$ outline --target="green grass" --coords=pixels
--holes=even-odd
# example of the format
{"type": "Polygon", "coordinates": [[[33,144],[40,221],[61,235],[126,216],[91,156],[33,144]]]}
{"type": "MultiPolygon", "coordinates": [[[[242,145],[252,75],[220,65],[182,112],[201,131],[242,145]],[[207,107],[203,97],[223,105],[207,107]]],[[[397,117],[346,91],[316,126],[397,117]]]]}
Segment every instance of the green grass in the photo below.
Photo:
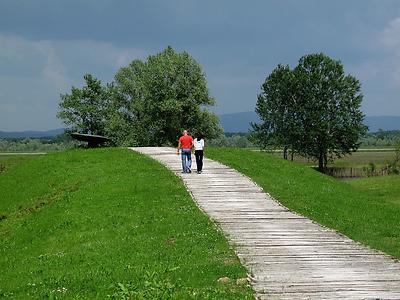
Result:
{"type": "Polygon", "coordinates": [[[395,206],[400,207],[400,176],[396,175],[391,176],[371,177],[357,180],[349,181],[350,185],[357,189],[368,193],[372,197],[381,202],[391,203],[395,206]]]}
{"type": "Polygon", "coordinates": [[[3,218],[0,224],[0,297],[22,299],[31,298],[76,299],[111,298],[126,299],[252,299],[252,290],[247,286],[236,285],[235,278],[246,277],[246,271],[240,263],[221,232],[216,227],[197,207],[189,196],[180,179],[158,163],[128,149],[77,150],[49,154],[26,161],[0,174],[0,211],[3,218]],[[219,277],[229,276],[233,282],[224,285],[217,282],[219,277]]]}
{"type": "Polygon", "coordinates": [[[359,151],[352,153],[352,154],[336,160],[329,166],[350,167],[361,167],[368,166],[371,162],[377,166],[385,166],[391,163],[394,159],[395,155],[395,151],[377,151],[379,150],[374,151],[359,151]]]}
{"type": "Polygon", "coordinates": [[[348,183],[340,181],[317,172],[308,167],[295,162],[286,161],[270,154],[239,149],[228,149],[208,148],[206,155],[211,158],[230,166],[250,177],[265,190],[287,207],[322,224],[339,231],[356,240],[394,256],[400,258],[400,224],[399,220],[400,212],[400,176],[373,178],[348,183]]]}
{"type": "Polygon", "coordinates": [[[0,174],[22,163],[23,163],[28,160],[36,158],[40,155],[5,155],[0,153],[0,174]]]}
{"type": "MultiPolygon", "coordinates": [[[[388,150],[380,150],[372,149],[370,150],[360,150],[344,157],[340,158],[328,163],[328,166],[333,167],[357,167],[361,168],[367,166],[372,163],[380,167],[385,166],[389,164],[394,160],[395,154],[394,149],[388,150]]],[[[314,166],[317,166],[317,162],[304,158],[300,156],[295,156],[294,160],[301,163],[314,166]]],[[[277,152],[273,154],[278,157],[282,157],[283,154],[281,152],[277,152]]]]}

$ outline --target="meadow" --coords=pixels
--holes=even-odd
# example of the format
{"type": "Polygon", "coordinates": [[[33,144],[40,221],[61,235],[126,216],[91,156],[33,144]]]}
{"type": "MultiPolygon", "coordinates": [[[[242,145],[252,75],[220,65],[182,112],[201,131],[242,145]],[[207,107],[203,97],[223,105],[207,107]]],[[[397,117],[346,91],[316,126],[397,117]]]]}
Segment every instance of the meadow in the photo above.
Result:
{"type": "Polygon", "coordinates": [[[221,162],[235,169],[249,177],[286,207],[319,223],[342,233],[355,240],[387,253],[400,259],[400,224],[399,220],[400,212],[400,176],[396,175],[392,176],[373,177],[347,182],[343,182],[329,176],[320,173],[301,163],[284,160],[272,154],[241,149],[225,148],[207,148],[206,156],[221,162]]]}
{"type": "Polygon", "coordinates": [[[372,163],[378,166],[384,166],[391,163],[394,159],[395,153],[393,149],[369,149],[371,150],[364,149],[360,150],[342,158],[338,159],[334,161],[330,164],[331,166],[356,167],[364,166],[372,163]]]}
{"type": "MultiPolygon", "coordinates": [[[[380,149],[376,148],[374,149],[361,149],[346,156],[329,161],[325,173],[337,178],[363,178],[371,176],[378,176],[387,175],[393,173],[393,168],[389,167],[393,164],[396,154],[395,150],[392,148],[380,149]]],[[[303,157],[298,155],[294,155],[293,160],[299,163],[312,167],[317,168],[317,161],[303,157]]],[[[272,154],[277,157],[283,157],[283,151],[265,151],[272,154]]],[[[290,154],[288,159],[291,159],[290,154]]],[[[396,167],[399,169],[400,165],[396,167]]]]}
{"type": "Polygon", "coordinates": [[[0,174],[0,215],[0,298],[101,299],[253,299],[253,292],[247,284],[237,284],[236,279],[246,277],[246,270],[240,263],[226,239],[212,221],[198,209],[178,177],[161,165],[147,157],[126,149],[107,148],[91,150],[73,150],[32,157],[1,157],[6,170],[0,174]],[[217,281],[222,277],[228,277],[232,280],[225,285],[217,281]]]}
{"type": "MultiPolygon", "coordinates": [[[[379,167],[380,166],[384,166],[392,162],[395,156],[395,152],[392,147],[387,149],[361,149],[348,155],[341,158],[336,159],[328,163],[328,166],[333,167],[362,167],[367,166],[372,163],[379,167]]],[[[294,161],[309,165],[310,166],[317,166],[316,162],[310,159],[295,155],[294,157],[294,161]]],[[[278,157],[282,157],[283,155],[281,151],[277,151],[272,153],[278,157]]]]}

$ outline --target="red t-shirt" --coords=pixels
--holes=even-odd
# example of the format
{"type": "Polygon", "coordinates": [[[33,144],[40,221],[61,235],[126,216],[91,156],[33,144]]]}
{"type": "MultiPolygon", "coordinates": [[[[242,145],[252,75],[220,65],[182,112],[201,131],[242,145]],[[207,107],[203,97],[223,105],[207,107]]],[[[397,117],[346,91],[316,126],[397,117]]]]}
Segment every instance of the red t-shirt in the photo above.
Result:
{"type": "Polygon", "coordinates": [[[193,138],[189,135],[184,135],[179,138],[179,141],[181,144],[182,149],[191,149],[193,144],[193,138]]]}

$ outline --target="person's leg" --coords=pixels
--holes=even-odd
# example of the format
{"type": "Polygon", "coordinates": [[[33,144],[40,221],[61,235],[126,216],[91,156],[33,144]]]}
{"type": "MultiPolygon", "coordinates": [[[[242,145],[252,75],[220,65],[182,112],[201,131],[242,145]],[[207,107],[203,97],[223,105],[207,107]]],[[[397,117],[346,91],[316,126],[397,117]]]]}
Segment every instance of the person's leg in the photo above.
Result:
{"type": "Polygon", "coordinates": [[[200,162],[200,154],[199,150],[195,150],[195,156],[196,160],[197,172],[201,171],[200,162]]]}
{"type": "Polygon", "coordinates": [[[203,150],[199,150],[199,160],[200,170],[198,171],[202,172],[203,164],[203,158],[204,154],[203,150]]]}
{"type": "Polygon", "coordinates": [[[191,158],[190,150],[186,149],[183,149],[182,152],[182,160],[183,164],[184,172],[190,172],[191,162],[190,160],[191,158]]]}
{"type": "Polygon", "coordinates": [[[182,172],[186,172],[186,156],[183,149],[181,151],[182,170],[182,172]]]}
{"type": "Polygon", "coordinates": [[[191,156],[191,150],[190,148],[187,152],[188,161],[187,162],[188,171],[191,172],[192,159],[191,156]]]}

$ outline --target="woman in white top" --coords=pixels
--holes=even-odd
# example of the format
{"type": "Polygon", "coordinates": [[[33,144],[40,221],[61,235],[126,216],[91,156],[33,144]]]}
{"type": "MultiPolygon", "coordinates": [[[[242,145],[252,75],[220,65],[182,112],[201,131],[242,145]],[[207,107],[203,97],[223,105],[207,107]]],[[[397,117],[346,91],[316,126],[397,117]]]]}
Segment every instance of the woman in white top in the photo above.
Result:
{"type": "Polygon", "coordinates": [[[193,145],[195,149],[195,154],[197,169],[197,173],[200,174],[202,173],[203,164],[204,146],[205,146],[204,141],[203,135],[200,132],[194,140],[193,145]]]}

